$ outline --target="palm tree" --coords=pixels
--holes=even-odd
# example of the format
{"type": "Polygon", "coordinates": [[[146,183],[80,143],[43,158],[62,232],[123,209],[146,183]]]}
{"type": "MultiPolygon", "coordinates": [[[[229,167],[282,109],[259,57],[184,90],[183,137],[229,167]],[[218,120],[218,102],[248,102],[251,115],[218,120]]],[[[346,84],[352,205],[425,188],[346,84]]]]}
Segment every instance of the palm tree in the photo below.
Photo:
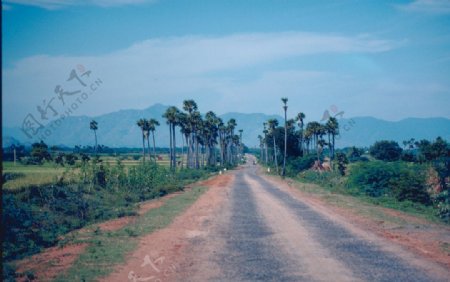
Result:
{"type": "Polygon", "coordinates": [[[225,158],[225,144],[226,128],[222,120],[222,119],[219,118],[218,126],[219,144],[220,150],[221,166],[224,166],[225,158]]]}
{"type": "MultiPolygon", "coordinates": [[[[156,158],[157,160],[156,153],[155,138],[155,134],[156,126],[160,126],[160,125],[159,121],[153,118],[152,118],[148,120],[148,131],[152,133],[153,145],[153,155],[155,163],[156,163],[156,158]]],[[[149,150],[150,152],[150,145],[148,145],[149,150]]]]}
{"type": "Polygon", "coordinates": [[[144,120],[143,131],[144,135],[144,139],[147,140],[148,153],[149,161],[151,160],[150,144],[149,140],[150,132],[149,126],[149,121],[145,119],[144,120]]]}
{"type": "Polygon", "coordinates": [[[98,128],[98,123],[94,120],[93,119],[90,123],[90,129],[94,131],[95,141],[95,145],[94,149],[96,155],[97,153],[97,138],[96,131],[98,128]]]}
{"type": "Polygon", "coordinates": [[[329,140],[330,156],[330,160],[332,160],[334,159],[335,151],[335,136],[338,135],[339,135],[339,124],[336,118],[334,117],[330,117],[325,126],[327,131],[329,140]]]}
{"type": "Polygon", "coordinates": [[[265,163],[267,166],[268,162],[268,141],[267,134],[268,136],[267,123],[265,122],[263,123],[264,129],[263,131],[264,135],[264,142],[265,158],[265,163]]]}
{"type": "Polygon", "coordinates": [[[175,127],[177,123],[179,111],[176,107],[172,106],[168,108],[167,108],[166,112],[162,116],[167,119],[167,122],[169,125],[170,149],[170,168],[175,169],[176,167],[176,152],[175,127]]]}
{"type": "Polygon", "coordinates": [[[308,156],[310,153],[310,145],[312,140],[312,136],[313,134],[309,127],[307,126],[306,130],[305,131],[303,136],[305,145],[306,153],[308,156]]]}
{"type": "Polygon", "coordinates": [[[274,119],[269,119],[267,123],[269,128],[269,134],[273,135],[272,136],[273,142],[273,147],[274,161],[276,166],[276,170],[278,174],[278,168],[277,151],[275,137],[275,130],[278,125],[278,120],[274,119]]]}
{"type": "Polygon", "coordinates": [[[193,166],[198,169],[200,167],[199,150],[200,141],[201,137],[201,133],[203,129],[203,120],[201,115],[200,112],[196,111],[192,113],[190,121],[193,129],[193,139],[192,143],[194,155],[193,166]]]}
{"type": "Polygon", "coordinates": [[[287,153],[287,108],[288,108],[287,104],[288,98],[281,98],[281,99],[283,103],[283,107],[285,119],[284,133],[284,155],[283,164],[282,175],[284,178],[285,174],[286,161],[287,153]]]}
{"type": "Polygon", "coordinates": [[[186,145],[188,148],[186,160],[189,162],[190,155],[189,152],[189,137],[191,132],[189,123],[188,116],[186,113],[180,112],[178,115],[178,124],[181,128],[180,131],[182,135],[182,140],[183,144],[182,149],[182,156],[181,167],[183,167],[184,146],[184,140],[186,141],[186,145]]]}
{"type": "Polygon", "coordinates": [[[301,154],[303,157],[304,153],[303,149],[304,135],[304,123],[305,115],[303,112],[299,112],[296,117],[296,121],[298,121],[298,125],[300,129],[300,148],[301,154]]]}
{"type": "Polygon", "coordinates": [[[326,126],[319,123],[318,122],[318,127],[317,125],[315,133],[316,135],[316,149],[318,161],[320,161],[320,154],[321,154],[324,147],[327,143],[323,138],[323,134],[324,136],[327,132],[326,126]]]}
{"type": "Polygon", "coordinates": [[[240,152],[238,152],[242,155],[241,156],[243,155],[243,150],[242,137],[243,129],[240,129],[238,130],[239,134],[240,140],[239,144],[240,142],[239,146],[240,152]]]}
{"type": "Polygon", "coordinates": [[[227,123],[227,128],[228,138],[226,139],[227,141],[227,161],[229,164],[233,164],[235,162],[233,152],[234,147],[233,138],[234,134],[234,130],[237,125],[236,120],[233,118],[231,118],[227,123]]]}
{"type": "Polygon", "coordinates": [[[145,135],[146,125],[147,121],[146,120],[141,118],[137,121],[137,125],[141,128],[142,137],[143,151],[142,150],[143,157],[143,161],[145,164],[145,135]]]}
{"type": "Polygon", "coordinates": [[[205,124],[206,141],[206,145],[208,149],[208,156],[207,161],[208,159],[208,165],[215,165],[215,154],[214,156],[215,151],[214,148],[217,143],[218,131],[218,127],[220,120],[216,115],[214,112],[210,111],[206,113],[205,118],[205,124]]]}
{"type": "Polygon", "coordinates": [[[262,161],[264,158],[263,141],[263,137],[260,135],[258,135],[259,144],[260,148],[260,160],[262,161]]]}
{"type": "Polygon", "coordinates": [[[196,131],[195,124],[196,119],[195,117],[198,107],[195,101],[191,99],[183,101],[183,108],[187,113],[187,126],[186,130],[188,133],[187,145],[188,147],[188,158],[187,163],[188,167],[194,167],[194,161],[193,154],[194,156],[195,138],[196,131]]]}

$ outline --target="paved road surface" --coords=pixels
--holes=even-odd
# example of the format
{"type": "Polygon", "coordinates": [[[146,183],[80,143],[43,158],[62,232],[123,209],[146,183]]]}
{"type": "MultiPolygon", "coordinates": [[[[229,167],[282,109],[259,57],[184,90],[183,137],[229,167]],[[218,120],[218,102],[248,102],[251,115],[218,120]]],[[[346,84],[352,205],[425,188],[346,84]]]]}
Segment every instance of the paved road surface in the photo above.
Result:
{"type": "Polygon", "coordinates": [[[426,271],[424,266],[412,256],[406,256],[388,244],[373,240],[358,233],[300,200],[295,198],[257,172],[257,166],[248,165],[236,172],[230,191],[229,199],[222,209],[219,218],[214,219],[214,226],[205,239],[193,238],[189,253],[200,262],[193,265],[188,278],[184,272],[180,272],[175,280],[192,281],[370,281],[450,281],[450,278],[440,276],[434,277],[432,271],[426,271]]]}

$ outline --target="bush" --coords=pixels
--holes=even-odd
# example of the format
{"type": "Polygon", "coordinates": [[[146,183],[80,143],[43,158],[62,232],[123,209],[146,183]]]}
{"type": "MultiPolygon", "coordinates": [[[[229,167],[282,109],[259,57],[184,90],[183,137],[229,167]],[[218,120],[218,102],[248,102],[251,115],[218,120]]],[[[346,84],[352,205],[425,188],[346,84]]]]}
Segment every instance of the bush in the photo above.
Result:
{"type": "Polygon", "coordinates": [[[346,155],[343,153],[339,152],[337,153],[336,154],[336,159],[337,159],[339,174],[340,172],[341,176],[345,176],[346,169],[347,165],[349,162],[346,155]]]}
{"type": "Polygon", "coordinates": [[[442,219],[447,222],[450,222],[450,194],[448,190],[444,191],[437,195],[433,198],[433,202],[437,211],[437,215],[442,219]]]}
{"type": "Polygon", "coordinates": [[[288,161],[286,167],[286,174],[289,176],[295,176],[299,173],[306,170],[310,169],[313,165],[316,159],[315,156],[309,155],[309,156],[294,158],[296,159],[288,159],[288,161]]]}
{"type": "Polygon", "coordinates": [[[397,142],[393,141],[392,141],[382,140],[384,141],[379,141],[377,142],[371,147],[369,151],[371,155],[375,158],[379,160],[386,161],[395,161],[400,160],[402,151],[402,149],[397,142]]]}
{"type": "Polygon", "coordinates": [[[411,165],[400,162],[391,163],[387,163],[379,161],[372,161],[374,162],[358,163],[351,169],[348,181],[349,185],[361,191],[369,196],[376,197],[387,195],[394,197],[400,201],[408,200],[425,204],[430,204],[430,197],[426,191],[425,170],[421,165],[411,165]]]}
{"type": "Polygon", "coordinates": [[[67,185],[62,183],[57,185],[32,186],[27,189],[16,190],[12,191],[8,190],[3,191],[2,208],[2,226],[8,226],[4,229],[3,238],[3,261],[6,262],[39,252],[41,248],[52,246],[56,244],[59,237],[74,229],[80,228],[87,224],[103,220],[136,214],[134,203],[144,200],[159,197],[172,192],[181,190],[186,183],[194,181],[208,174],[209,169],[201,170],[186,169],[176,172],[164,167],[153,164],[137,165],[126,170],[120,162],[114,167],[94,159],[90,162],[84,162],[81,167],[80,180],[78,184],[67,185]]]}

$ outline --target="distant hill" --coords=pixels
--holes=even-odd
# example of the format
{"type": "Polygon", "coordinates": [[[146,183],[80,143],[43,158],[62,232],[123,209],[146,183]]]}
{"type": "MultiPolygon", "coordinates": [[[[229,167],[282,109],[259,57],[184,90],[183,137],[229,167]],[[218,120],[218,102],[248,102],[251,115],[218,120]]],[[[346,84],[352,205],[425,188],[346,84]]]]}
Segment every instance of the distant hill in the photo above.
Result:
{"type": "MultiPolygon", "coordinates": [[[[435,139],[438,135],[450,141],[450,119],[442,118],[410,118],[395,122],[386,121],[370,117],[357,117],[349,119],[339,119],[341,136],[336,142],[338,147],[353,146],[369,146],[378,140],[385,139],[394,140],[398,142],[412,138],[419,139],[435,139]]],[[[143,110],[123,110],[95,117],[99,127],[97,132],[99,144],[114,147],[142,147],[141,132],[135,121],[141,118],[156,118],[161,124],[155,135],[157,146],[167,147],[169,143],[169,130],[162,116],[168,106],[157,104],[143,110]]],[[[44,140],[48,145],[59,145],[63,144],[67,146],[83,145],[93,145],[94,141],[93,133],[89,128],[89,123],[93,118],[85,116],[75,116],[67,118],[58,126],[54,124],[55,129],[49,137],[44,140]]],[[[257,136],[262,133],[262,124],[270,118],[275,118],[282,122],[282,117],[277,115],[269,115],[257,113],[250,114],[240,113],[227,113],[220,116],[225,122],[231,118],[235,118],[238,124],[237,129],[243,129],[243,139],[245,144],[251,147],[259,146],[257,136]]],[[[3,127],[3,135],[2,146],[7,147],[11,145],[20,143],[28,145],[37,140],[31,140],[17,127],[3,127]]],[[[177,144],[181,144],[181,138],[179,134],[177,144]]]]}
{"type": "Polygon", "coordinates": [[[367,147],[379,140],[393,140],[398,142],[402,146],[401,142],[413,138],[417,140],[422,139],[434,140],[436,137],[440,136],[446,140],[450,140],[450,119],[442,118],[409,118],[394,122],[381,120],[371,117],[357,117],[349,119],[339,119],[341,136],[335,144],[339,147],[355,146],[362,147],[367,147]]]}

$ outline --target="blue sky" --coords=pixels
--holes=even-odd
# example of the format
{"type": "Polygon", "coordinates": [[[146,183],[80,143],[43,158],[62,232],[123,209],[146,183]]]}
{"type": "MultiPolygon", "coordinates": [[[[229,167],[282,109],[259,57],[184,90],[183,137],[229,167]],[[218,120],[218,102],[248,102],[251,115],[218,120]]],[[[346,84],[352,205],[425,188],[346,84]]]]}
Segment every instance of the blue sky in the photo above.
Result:
{"type": "MultiPolygon", "coordinates": [[[[36,108],[55,97],[55,85],[61,85],[67,89],[74,86],[66,81],[71,70],[84,68],[92,72],[91,79],[100,78],[103,82],[100,88],[75,110],[73,114],[94,116],[122,109],[143,109],[155,103],[180,105],[183,99],[194,98],[202,111],[213,110],[220,114],[232,111],[247,112],[282,113],[280,97],[289,97],[289,113],[305,112],[308,119],[320,119],[324,111],[334,105],[345,112],[346,117],[357,116],[371,116],[388,120],[397,120],[409,117],[450,117],[450,0],[368,1],[283,1],[253,1],[85,0],[81,1],[43,0],[10,0],[2,2],[3,30],[3,78],[3,118],[5,126],[20,125],[27,114],[40,116],[36,108]]],[[[59,112],[65,109],[56,99],[53,106],[59,112]]],[[[69,105],[76,96],[66,96],[69,105]]]]}

